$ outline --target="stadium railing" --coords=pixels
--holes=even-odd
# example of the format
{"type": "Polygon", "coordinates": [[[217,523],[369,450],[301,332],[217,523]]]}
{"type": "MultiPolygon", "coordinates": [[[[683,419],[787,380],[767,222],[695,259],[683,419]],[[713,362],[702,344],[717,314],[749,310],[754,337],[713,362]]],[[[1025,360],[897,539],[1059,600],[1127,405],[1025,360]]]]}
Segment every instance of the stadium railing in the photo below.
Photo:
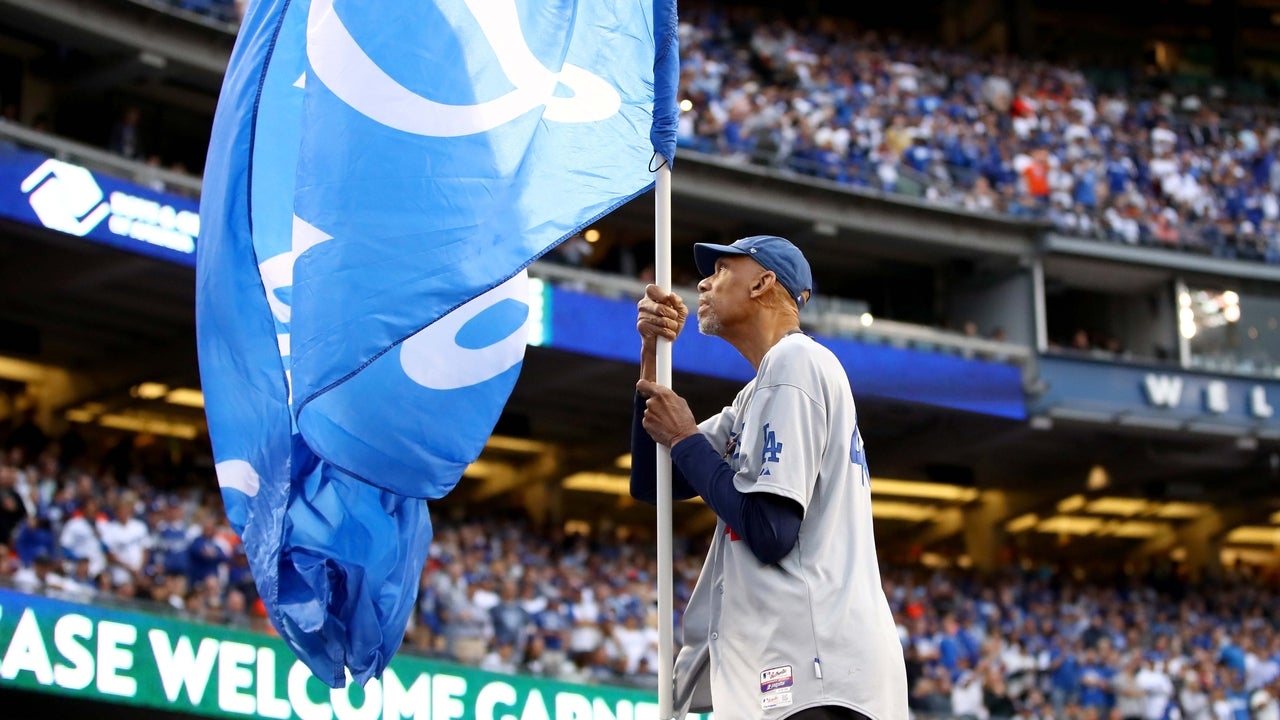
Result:
{"type": "MultiPolygon", "coordinates": [[[[1032,358],[1031,348],[1019,344],[968,336],[960,333],[873,317],[867,310],[866,303],[850,299],[817,296],[801,315],[802,325],[809,331],[822,336],[852,339],[902,348],[941,353],[1026,367],[1032,358]]],[[[642,295],[646,284],[642,281],[613,274],[537,261],[530,266],[530,275],[552,283],[607,297],[637,299],[642,295]]],[[[688,307],[696,307],[698,292],[693,287],[675,287],[688,307]]]]}
{"type": "Polygon", "coordinates": [[[159,181],[168,190],[198,198],[202,184],[200,179],[187,174],[135,161],[104,149],[29,128],[15,123],[0,121],[0,144],[7,143],[26,149],[40,151],[60,160],[83,166],[91,170],[103,172],[119,178],[147,185],[159,181]]]}
{"type": "Polygon", "coordinates": [[[129,0],[129,2],[231,34],[236,34],[240,23],[235,0],[129,0]]]}

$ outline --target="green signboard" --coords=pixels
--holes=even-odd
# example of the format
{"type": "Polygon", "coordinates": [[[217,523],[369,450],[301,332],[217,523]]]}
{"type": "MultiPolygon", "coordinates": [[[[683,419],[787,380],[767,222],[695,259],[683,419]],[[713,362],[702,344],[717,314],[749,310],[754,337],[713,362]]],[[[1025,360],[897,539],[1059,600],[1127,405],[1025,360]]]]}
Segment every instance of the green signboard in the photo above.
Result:
{"type": "Polygon", "coordinates": [[[0,589],[0,686],[48,692],[107,702],[124,703],[211,717],[259,717],[277,720],[453,720],[657,720],[656,694],[601,686],[572,685],[532,677],[489,673],[452,664],[399,655],[379,679],[333,691],[315,678],[278,638],[135,612],[99,608],[0,589]]]}

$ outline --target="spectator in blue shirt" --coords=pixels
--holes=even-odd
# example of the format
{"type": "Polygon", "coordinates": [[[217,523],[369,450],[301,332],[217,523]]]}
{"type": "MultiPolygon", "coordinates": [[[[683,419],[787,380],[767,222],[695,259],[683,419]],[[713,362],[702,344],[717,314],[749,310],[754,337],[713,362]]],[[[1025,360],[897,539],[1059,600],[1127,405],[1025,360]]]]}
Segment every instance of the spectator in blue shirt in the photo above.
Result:
{"type": "Polygon", "coordinates": [[[188,549],[192,540],[192,530],[186,521],[181,503],[165,499],[161,510],[162,518],[153,529],[155,544],[152,557],[159,570],[159,575],[188,574],[189,556],[188,549]]]}
{"type": "MultiPolygon", "coordinates": [[[[532,627],[532,617],[519,603],[516,583],[512,580],[504,580],[499,592],[499,603],[489,610],[493,631],[493,639],[499,646],[508,644],[521,653],[526,645],[526,639],[532,627]]],[[[515,662],[520,662],[523,658],[517,657],[515,662]]]]}
{"type": "Polygon", "coordinates": [[[228,553],[216,536],[218,527],[217,520],[210,514],[206,514],[201,520],[201,534],[192,540],[188,548],[188,576],[191,586],[195,587],[205,582],[208,577],[219,575],[222,568],[229,560],[228,553]]]}
{"type": "Polygon", "coordinates": [[[1102,662],[1099,653],[1095,650],[1091,649],[1085,651],[1080,670],[1080,704],[1084,707],[1096,708],[1102,713],[1108,711],[1113,701],[1111,695],[1111,679],[1116,671],[1102,662]]]}
{"type": "Polygon", "coordinates": [[[1050,678],[1050,697],[1055,710],[1060,714],[1064,706],[1078,701],[1081,688],[1081,669],[1077,651],[1078,643],[1069,643],[1059,639],[1050,650],[1049,674],[1050,678]]]}

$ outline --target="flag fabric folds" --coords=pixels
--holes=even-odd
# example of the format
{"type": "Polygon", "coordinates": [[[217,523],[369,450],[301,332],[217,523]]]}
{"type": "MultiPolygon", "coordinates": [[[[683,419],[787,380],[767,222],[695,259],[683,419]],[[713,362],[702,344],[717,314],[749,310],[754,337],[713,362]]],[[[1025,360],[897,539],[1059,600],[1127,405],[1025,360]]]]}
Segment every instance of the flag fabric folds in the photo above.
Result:
{"type": "Polygon", "coordinates": [[[556,244],[651,186],[654,157],[674,161],[677,64],[675,0],[455,0],[372,2],[349,0],[258,0],[248,5],[220,96],[205,174],[197,264],[197,330],[202,382],[218,478],[229,520],[242,537],[260,594],[275,627],[316,676],[333,687],[379,675],[401,643],[431,536],[426,501],[447,495],[484,446],[519,374],[530,320],[525,267],[556,244]]]}

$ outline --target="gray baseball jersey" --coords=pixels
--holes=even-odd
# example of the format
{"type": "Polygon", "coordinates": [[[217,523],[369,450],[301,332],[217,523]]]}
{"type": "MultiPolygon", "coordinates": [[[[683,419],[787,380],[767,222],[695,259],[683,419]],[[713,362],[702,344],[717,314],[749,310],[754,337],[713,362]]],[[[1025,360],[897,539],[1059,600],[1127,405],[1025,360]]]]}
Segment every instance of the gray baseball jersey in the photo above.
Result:
{"type": "Polygon", "coordinates": [[[873,535],[869,481],[851,390],[843,368],[831,352],[804,334],[787,335],[764,356],[756,378],[741,390],[731,406],[700,424],[701,431],[735,471],[734,484],[741,492],[771,492],[798,502],[805,511],[796,546],[780,563],[765,566],[721,519],[683,619],[683,645],[675,667],[677,716],[714,709],[717,716],[734,720],[783,718],[805,708],[828,704],[850,707],[875,720],[902,720],[908,717],[905,665],[895,623],[882,587],[873,535]]]}

